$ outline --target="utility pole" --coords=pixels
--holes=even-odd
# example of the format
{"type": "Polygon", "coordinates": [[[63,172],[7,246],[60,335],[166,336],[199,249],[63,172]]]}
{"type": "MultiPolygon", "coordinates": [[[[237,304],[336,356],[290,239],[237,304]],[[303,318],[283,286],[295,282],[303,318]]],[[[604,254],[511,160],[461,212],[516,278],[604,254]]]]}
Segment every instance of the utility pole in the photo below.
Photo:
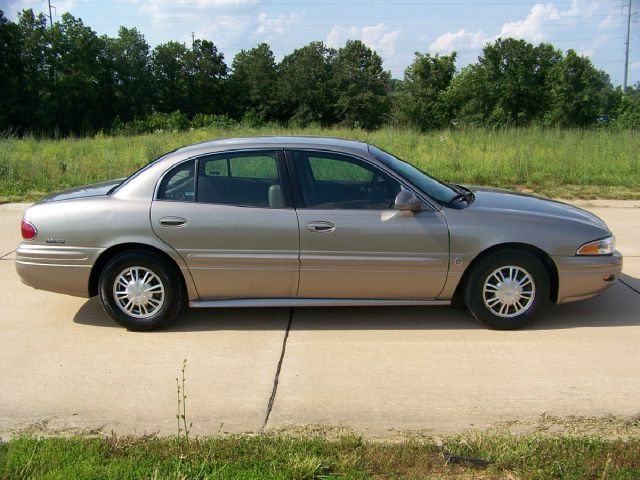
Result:
{"type": "Polygon", "coordinates": [[[195,43],[195,32],[192,31],[191,33],[192,35],[192,49],[195,43]]]}
{"type": "Polygon", "coordinates": [[[629,57],[630,39],[631,18],[632,14],[631,12],[632,8],[632,0],[628,0],[627,25],[627,29],[625,47],[625,64],[624,73],[623,88],[623,92],[627,92],[628,72],[629,57]]]}
{"type": "Polygon", "coordinates": [[[50,29],[53,25],[52,16],[52,11],[51,0],[47,0],[48,2],[49,15],[50,25],[50,29]]]}

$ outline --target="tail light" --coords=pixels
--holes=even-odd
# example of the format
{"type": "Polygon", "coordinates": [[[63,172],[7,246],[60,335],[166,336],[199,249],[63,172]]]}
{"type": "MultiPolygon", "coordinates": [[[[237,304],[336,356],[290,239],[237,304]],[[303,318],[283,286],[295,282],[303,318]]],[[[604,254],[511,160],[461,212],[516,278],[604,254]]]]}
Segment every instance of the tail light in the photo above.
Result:
{"type": "Polygon", "coordinates": [[[35,226],[29,222],[23,219],[22,218],[21,226],[21,230],[22,238],[25,240],[30,240],[34,239],[37,235],[37,230],[35,226]]]}

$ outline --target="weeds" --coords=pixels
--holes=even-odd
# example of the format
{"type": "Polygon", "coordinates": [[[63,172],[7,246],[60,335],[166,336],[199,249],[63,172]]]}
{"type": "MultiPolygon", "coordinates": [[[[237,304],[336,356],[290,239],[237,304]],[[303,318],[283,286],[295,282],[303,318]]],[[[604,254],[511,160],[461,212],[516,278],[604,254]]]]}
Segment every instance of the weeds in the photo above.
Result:
{"type": "Polygon", "coordinates": [[[425,133],[388,127],[372,132],[344,129],[262,127],[257,129],[240,125],[225,127],[209,127],[180,132],[164,132],[133,136],[115,136],[97,135],[93,138],[51,140],[31,138],[0,137],[0,201],[35,200],[50,192],[94,182],[124,177],[160,155],[178,147],[210,139],[237,136],[294,134],[331,136],[362,140],[378,146],[444,180],[459,183],[517,189],[549,196],[569,198],[640,198],[640,132],[627,130],[563,130],[534,128],[505,130],[467,129],[425,133]]]}

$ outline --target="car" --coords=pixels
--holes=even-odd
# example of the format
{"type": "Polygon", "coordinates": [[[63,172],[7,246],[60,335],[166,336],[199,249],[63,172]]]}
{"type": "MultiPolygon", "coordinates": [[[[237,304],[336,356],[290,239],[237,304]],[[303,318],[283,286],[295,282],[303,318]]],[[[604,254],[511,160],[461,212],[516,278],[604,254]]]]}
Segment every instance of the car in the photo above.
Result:
{"type": "Polygon", "coordinates": [[[445,183],[373,145],[356,141],[321,137],[274,136],[214,140],[181,148],[160,157],[127,178],[73,189],[49,196],[27,209],[21,223],[22,241],[17,249],[16,268],[23,282],[35,288],[83,297],[98,296],[106,312],[118,323],[131,330],[151,330],[169,325],[183,308],[415,305],[464,304],[474,317],[492,329],[519,329],[550,305],[592,298],[611,286],[622,268],[622,255],[616,250],[614,236],[600,217],[565,203],[509,191],[445,183]]]}

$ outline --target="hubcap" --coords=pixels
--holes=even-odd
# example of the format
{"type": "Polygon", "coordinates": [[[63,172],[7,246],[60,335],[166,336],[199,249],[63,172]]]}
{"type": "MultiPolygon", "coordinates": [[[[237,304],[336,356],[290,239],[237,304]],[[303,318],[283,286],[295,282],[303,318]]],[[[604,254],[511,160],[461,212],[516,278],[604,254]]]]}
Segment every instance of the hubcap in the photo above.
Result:
{"type": "Polygon", "coordinates": [[[531,275],[523,268],[516,266],[503,266],[493,271],[487,278],[483,287],[483,299],[485,304],[490,311],[499,317],[508,318],[520,315],[529,309],[535,297],[535,283],[531,275]]]}
{"type": "Polygon", "coordinates": [[[163,306],[165,297],[164,287],[157,275],[152,271],[144,267],[135,266],[126,268],[116,278],[113,288],[113,294],[117,305],[126,314],[136,318],[147,318],[155,314],[163,306]]]}

